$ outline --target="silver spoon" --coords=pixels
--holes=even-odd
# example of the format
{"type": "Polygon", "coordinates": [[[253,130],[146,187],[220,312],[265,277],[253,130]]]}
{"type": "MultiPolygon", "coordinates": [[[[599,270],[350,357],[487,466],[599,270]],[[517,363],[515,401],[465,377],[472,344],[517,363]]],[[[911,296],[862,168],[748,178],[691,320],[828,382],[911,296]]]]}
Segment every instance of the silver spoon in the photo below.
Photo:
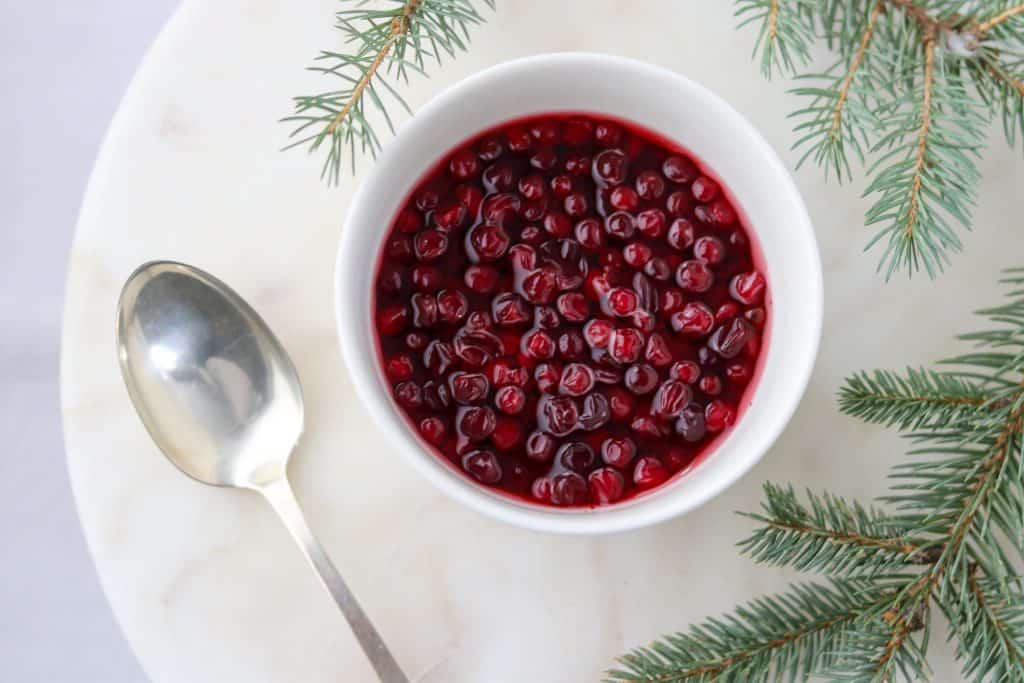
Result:
{"type": "Polygon", "coordinates": [[[255,490],[269,501],[336,602],[383,683],[409,683],[405,675],[308,526],[287,479],[287,461],[303,429],[304,413],[300,382],[290,358],[266,324],[248,304],[222,282],[201,270],[179,263],[160,261],[144,264],[129,277],[120,295],[117,319],[117,341],[122,374],[135,407],[152,438],[172,463],[187,475],[206,484],[255,490]]]}

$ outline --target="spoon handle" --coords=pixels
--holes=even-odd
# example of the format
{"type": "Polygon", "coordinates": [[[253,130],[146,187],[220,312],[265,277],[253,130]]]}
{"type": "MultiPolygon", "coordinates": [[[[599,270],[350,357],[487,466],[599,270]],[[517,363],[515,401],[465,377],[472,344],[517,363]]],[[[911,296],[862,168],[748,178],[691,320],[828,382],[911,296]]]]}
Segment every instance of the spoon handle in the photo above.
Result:
{"type": "Polygon", "coordinates": [[[381,637],[347,586],[323,547],[313,534],[287,480],[281,478],[259,489],[278,514],[342,612],[382,683],[408,683],[408,679],[402,671],[381,637]]]}

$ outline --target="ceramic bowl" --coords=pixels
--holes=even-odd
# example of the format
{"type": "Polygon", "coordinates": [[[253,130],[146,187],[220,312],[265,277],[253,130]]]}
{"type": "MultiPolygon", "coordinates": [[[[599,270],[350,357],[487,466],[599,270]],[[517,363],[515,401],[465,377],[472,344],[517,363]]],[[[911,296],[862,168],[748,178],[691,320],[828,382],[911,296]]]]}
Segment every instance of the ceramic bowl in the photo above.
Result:
{"type": "Polygon", "coordinates": [[[342,353],[358,393],[372,418],[402,456],[427,480],[461,504],[497,519],[531,529],[565,533],[604,533],[642,527],[691,510],[712,498],[742,476],[764,455],[789,421],[807,385],[816,356],[822,321],[822,276],[817,244],[804,204],[789,172],[755,128],[717,95],[677,73],[638,61],[597,54],[562,53],[535,56],[497,65],[451,86],[421,109],[387,145],[354,196],[340,242],[336,272],[336,314],[342,353]],[[558,111],[585,112],[633,121],[677,143],[701,160],[724,184],[759,242],[769,284],[771,310],[760,376],[736,425],[695,466],[647,494],[603,508],[559,509],[513,499],[471,481],[434,455],[394,405],[378,361],[371,307],[374,269],[381,243],[404,197],[436,161],[464,140],[513,118],[558,111]]]}

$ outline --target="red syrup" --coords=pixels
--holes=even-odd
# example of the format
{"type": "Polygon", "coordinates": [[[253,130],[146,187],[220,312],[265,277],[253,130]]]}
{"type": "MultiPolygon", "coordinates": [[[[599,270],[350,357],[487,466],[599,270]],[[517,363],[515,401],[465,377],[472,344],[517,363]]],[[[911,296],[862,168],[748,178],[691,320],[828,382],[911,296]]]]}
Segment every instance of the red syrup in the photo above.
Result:
{"type": "Polygon", "coordinates": [[[713,174],[678,145],[634,124],[591,115],[558,113],[511,121],[478,135],[451,151],[417,183],[390,226],[377,266],[374,293],[375,324],[383,374],[399,409],[432,452],[476,483],[515,498],[562,508],[611,505],[660,486],[704,457],[736,421],[756,382],[770,313],[767,283],[751,230],[713,174]]]}

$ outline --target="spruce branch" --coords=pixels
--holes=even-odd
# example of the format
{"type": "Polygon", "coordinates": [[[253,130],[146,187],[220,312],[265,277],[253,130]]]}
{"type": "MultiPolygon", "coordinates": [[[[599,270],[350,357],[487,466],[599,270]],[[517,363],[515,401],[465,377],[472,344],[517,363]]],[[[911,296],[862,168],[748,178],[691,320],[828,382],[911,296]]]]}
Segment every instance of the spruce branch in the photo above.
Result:
{"type": "Polygon", "coordinates": [[[795,148],[802,150],[799,165],[811,160],[841,182],[853,178],[853,159],[865,166],[869,182],[866,194],[875,199],[864,221],[877,230],[866,246],[881,248],[879,267],[887,279],[900,270],[909,274],[922,270],[934,278],[949,262],[951,255],[962,248],[960,232],[969,230],[979,176],[978,162],[987,126],[994,119],[1001,120],[1009,145],[1024,137],[1024,3],[989,0],[968,3],[954,0],[781,0],[771,3],[760,0],[737,0],[737,13],[747,14],[742,25],[758,19],[762,25],[754,48],[761,54],[762,72],[785,71],[800,78],[792,92],[805,102],[794,113],[795,148]],[[821,39],[837,53],[837,59],[827,70],[796,74],[808,60],[780,57],[789,54],[808,54],[814,39],[821,39]]]}
{"type": "MultiPolygon", "coordinates": [[[[452,57],[467,48],[470,28],[485,21],[472,0],[384,0],[370,7],[364,0],[340,0],[344,7],[336,13],[336,27],[340,31],[346,51],[322,51],[311,70],[340,80],[338,89],[294,98],[294,113],[283,120],[295,125],[287,148],[306,146],[311,154],[328,148],[321,176],[336,184],[346,163],[354,170],[358,153],[367,153],[374,157],[382,146],[373,119],[373,110],[382,118],[390,131],[394,132],[394,122],[389,110],[389,103],[411,111],[396,86],[408,82],[410,73],[426,74],[427,60],[441,64],[444,57],[452,57]]],[[[493,0],[481,0],[493,9],[493,0]]]]}
{"type": "Polygon", "coordinates": [[[852,375],[840,392],[841,410],[869,422],[899,429],[913,442],[908,461],[894,465],[890,493],[877,499],[881,508],[827,494],[798,497],[790,486],[767,485],[761,512],[748,515],[759,527],[739,546],[756,561],[826,574],[833,584],[805,584],[781,596],[761,599],[725,618],[708,620],[687,633],[663,638],[620,659],[621,667],[609,673],[610,681],[804,681],[814,678],[860,683],[930,680],[927,657],[932,609],[944,614],[965,676],[971,681],[1024,683],[1024,581],[1016,574],[1024,558],[1024,269],[1014,269],[1002,280],[1009,293],[1005,303],[977,312],[986,322],[984,329],[960,337],[974,348],[943,362],[944,370],[875,371],[852,375]]]}

